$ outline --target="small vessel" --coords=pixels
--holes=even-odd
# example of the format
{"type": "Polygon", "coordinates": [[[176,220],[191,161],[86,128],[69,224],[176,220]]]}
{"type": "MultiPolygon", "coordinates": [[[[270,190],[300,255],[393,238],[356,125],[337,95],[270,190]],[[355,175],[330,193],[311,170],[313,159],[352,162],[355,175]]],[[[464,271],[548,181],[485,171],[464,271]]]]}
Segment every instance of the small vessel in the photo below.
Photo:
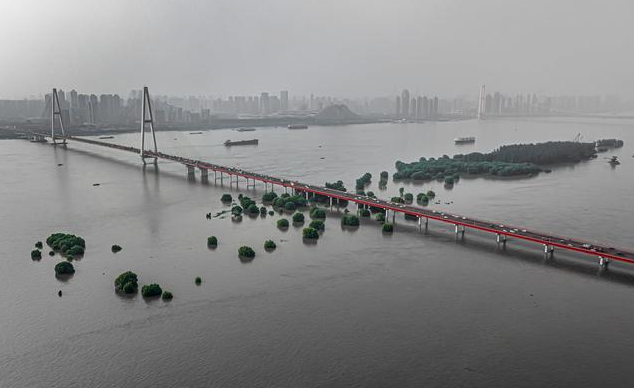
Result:
{"type": "Polygon", "coordinates": [[[29,139],[30,142],[39,143],[46,143],[47,141],[45,137],[44,136],[36,135],[32,135],[29,139]]]}
{"type": "Polygon", "coordinates": [[[257,129],[255,128],[248,127],[244,127],[242,128],[238,128],[237,131],[240,132],[245,132],[254,131],[257,129]]]}
{"type": "Polygon", "coordinates": [[[240,140],[236,141],[226,140],[224,143],[225,146],[244,145],[257,145],[259,141],[257,140],[259,139],[252,139],[250,140],[240,140]]]}
{"type": "Polygon", "coordinates": [[[612,156],[607,162],[613,166],[620,165],[620,161],[619,163],[617,156],[612,156]]]}
{"type": "Polygon", "coordinates": [[[190,132],[190,134],[203,134],[203,132],[201,131],[197,131],[199,132],[190,132]]]}
{"type": "Polygon", "coordinates": [[[303,129],[307,129],[308,127],[307,125],[303,124],[289,124],[287,127],[287,128],[292,130],[303,129]]]}
{"type": "Polygon", "coordinates": [[[454,139],[455,144],[460,144],[475,143],[475,137],[459,137],[454,139]]]}
{"type": "Polygon", "coordinates": [[[99,136],[99,139],[112,139],[115,137],[113,136],[108,135],[106,136],[99,136]]]}

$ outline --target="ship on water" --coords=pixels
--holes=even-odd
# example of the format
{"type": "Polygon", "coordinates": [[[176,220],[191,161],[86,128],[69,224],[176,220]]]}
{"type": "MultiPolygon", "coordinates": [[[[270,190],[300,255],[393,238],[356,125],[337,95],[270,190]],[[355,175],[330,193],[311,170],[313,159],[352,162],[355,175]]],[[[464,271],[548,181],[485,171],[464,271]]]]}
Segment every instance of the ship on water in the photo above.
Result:
{"type": "Polygon", "coordinates": [[[303,124],[290,124],[286,127],[289,129],[294,130],[303,129],[307,129],[308,127],[307,125],[303,124]]]}
{"type": "Polygon", "coordinates": [[[224,143],[225,146],[245,145],[257,145],[259,141],[258,139],[253,139],[249,140],[240,140],[236,141],[226,140],[224,143]]]}
{"type": "Polygon", "coordinates": [[[248,127],[244,127],[242,128],[238,128],[237,130],[238,132],[242,132],[255,131],[256,129],[257,128],[248,127]]]}
{"type": "Polygon", "coordinates": [[[454,139],[455,144],[462,144],[475,143],[476,140],[475,137],[459,137],[454,139]]]}

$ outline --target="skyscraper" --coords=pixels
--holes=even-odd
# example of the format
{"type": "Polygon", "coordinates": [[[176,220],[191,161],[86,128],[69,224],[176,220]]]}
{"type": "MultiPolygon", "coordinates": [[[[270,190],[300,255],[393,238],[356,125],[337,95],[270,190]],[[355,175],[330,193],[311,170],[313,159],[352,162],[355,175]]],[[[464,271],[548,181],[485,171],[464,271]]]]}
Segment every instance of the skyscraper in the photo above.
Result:
{"type": "Polygon", "coordinates": [[[402,93],[401,98],[402,115],[405,117],[409,116],[410,101],[410,97],[408,89],[404,89],[402,93]]]}
{"type": "Polygon", "coordinates": [[[260,103],[261,113],[266,115],[270,113],[269,96],[268,92],[262,92],[260,96],[260,103]]]}
{"type": "Polygon", "coordinates": [[[288,91],[285,90],[280,92],[280,110],[283,111],[288,111],[289,107],[288,102],[288,91]]]}
{"type": "Polygon", "coordinates": [[[401,111],[401,100],[400,96],[397,96],[396,99],[396,106],[395,113],[396,115],[400,115],[401,111]]]}

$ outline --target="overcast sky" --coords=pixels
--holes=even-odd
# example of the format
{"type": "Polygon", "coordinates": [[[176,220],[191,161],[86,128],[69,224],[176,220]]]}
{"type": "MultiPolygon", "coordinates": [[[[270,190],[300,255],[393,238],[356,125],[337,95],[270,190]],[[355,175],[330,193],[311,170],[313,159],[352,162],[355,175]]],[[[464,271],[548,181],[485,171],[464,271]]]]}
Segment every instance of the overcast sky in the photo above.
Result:
{"type": "Polygon", "coordinates": [[[53,86],[85,92],[122,94],[146,84],[154,94],[207,95],[253,94],[288,89],[291,94],[358,96],[394,95],[407,87],[411,92],[447,96],[477,93],[482,82],[492,91],[563,94],[609,94],[634,95],[634,0],[211,0],[0,0],[0,98],[19,98],[49,90],[53,86]]]}

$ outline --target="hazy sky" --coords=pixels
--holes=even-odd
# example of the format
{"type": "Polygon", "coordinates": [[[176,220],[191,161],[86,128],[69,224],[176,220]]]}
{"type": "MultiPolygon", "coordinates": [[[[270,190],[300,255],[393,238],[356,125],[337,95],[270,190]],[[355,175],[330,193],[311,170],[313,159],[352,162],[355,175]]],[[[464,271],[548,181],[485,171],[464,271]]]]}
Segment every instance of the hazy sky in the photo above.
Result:
{"type": "Polygon", "coordinates": [[[95,93],[120,93],[126,96],[129,90],[146,84],[154,94],[211,95],[250,94],[287,89],[293,94],[353,96],[394,95],[407,86],[411,92],[448,96],[465,93],[476,94],[482,82],[491,90],[510,92],[634,95],[634,0],[214,0],[0,0],[0,98],[23,97],[57,87],[95,93]]]}

